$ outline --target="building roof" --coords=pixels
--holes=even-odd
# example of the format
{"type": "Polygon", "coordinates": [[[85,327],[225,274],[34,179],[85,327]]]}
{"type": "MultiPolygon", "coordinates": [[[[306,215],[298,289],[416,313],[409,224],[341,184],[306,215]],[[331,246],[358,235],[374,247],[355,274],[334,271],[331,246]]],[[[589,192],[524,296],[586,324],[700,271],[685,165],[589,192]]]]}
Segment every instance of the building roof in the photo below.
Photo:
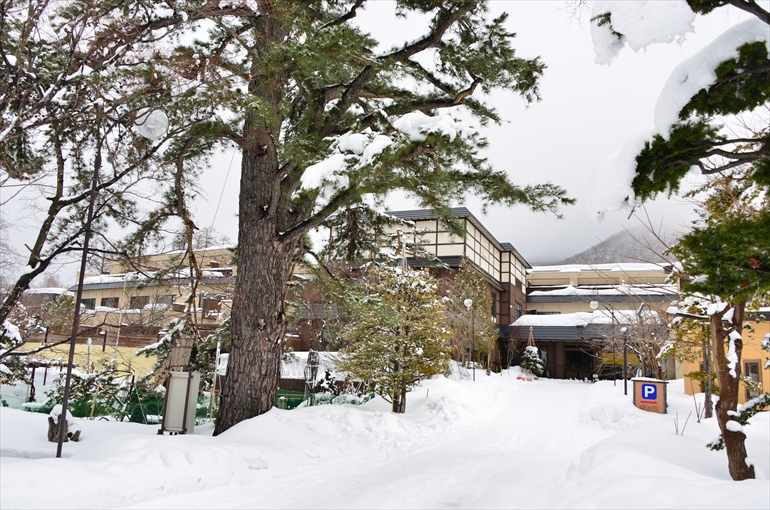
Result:
{"type": "Polygon", "coordinates": [[[656,284],[622,284],[620,285],[601,285],[576,287],[571,285],[563,286],[558,288],[548,287],[548,290],[532,290],[527,296],[527,303],[559,303],[588,302],[592,300],[607,302],[624,302],[630,300],[635,300],[645,302],[669,302],[676,299],[679,295],[676,285],[656,284]]]}
{"type": "MultiPolygon", "coordinates": [[[[451,216],[457,218],[465,218],[491,240],[497,249],[506,252],[511,252],[527,269],[532,267],[516,249],[511,243],[507,242],[503,243],[499,242],[479,220],[465,207],[450,208],[451,216]]],[[[422,220],[441,219],[435,209],[418,209],[416,210],[394,211],[386,211],[387,214],[406,220],[415,221],[422,220]]]]}
{"type": "MultiPolygon", "coordinates": [[[[501,337],[519,340],[527,340],[531,329],[535,341],[545,342],[552,341],[579,341],[606,337],[608,333],[608,327],[615,325],[629,325],[637,323],[637,312],[633,310],[615,310],[613,314],[605,310],[597,310],[592,312],[578,312],[566,314],[540,315],[525,315],[517,319],[513,324],[499,328],[501,337]]],[[[650,310],[644,310],[643,315],[650,317],[657,317],[657,312],[650,310]]]]}
{"type": "Polygon", "coordinates": [[[537,266],[532,267],[528,270],[528,274],[539,273],[554,273],[565,272],[569,273],[580,272],[592,272],[596,273],[609,272],[622,272],[626,273],[633,272],[652,271],[669,273],[671,269],[670,265],[665,265],[649,263],[607,263],[603,264],[575,264],[559,265],[537,266]]]}
{"type": "MultiPolygon", "coordinates": [[[[112,274],[99,275],[84,277],[83,290],[124,289],[131,289],[140,286],[146,287],[188,285],[190,284],[189,270],[181,270],[172,275],[156,276],[155,272],[144,275],[138,273],[112,274]]],[[[203,270],[203,278],[199,279],[199,284],[231,284],[235,282],[235,276],[222,276],[221,271],[203,270]]],[[[78,287],[76,283],[68,290],[76,291],[78,287]]]]}

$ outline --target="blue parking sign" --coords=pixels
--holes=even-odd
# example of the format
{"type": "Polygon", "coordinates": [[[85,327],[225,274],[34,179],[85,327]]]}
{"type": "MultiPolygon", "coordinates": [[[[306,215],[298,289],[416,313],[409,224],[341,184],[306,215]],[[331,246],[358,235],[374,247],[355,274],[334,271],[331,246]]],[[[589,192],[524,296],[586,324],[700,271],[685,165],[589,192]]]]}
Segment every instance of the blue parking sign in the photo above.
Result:
{"type": "Polygon", "coordinates": [[[650,400],[654,401],[657,400],[657,386],[654,384],[642,384],[641,387],[642,400],[650,400]]]}

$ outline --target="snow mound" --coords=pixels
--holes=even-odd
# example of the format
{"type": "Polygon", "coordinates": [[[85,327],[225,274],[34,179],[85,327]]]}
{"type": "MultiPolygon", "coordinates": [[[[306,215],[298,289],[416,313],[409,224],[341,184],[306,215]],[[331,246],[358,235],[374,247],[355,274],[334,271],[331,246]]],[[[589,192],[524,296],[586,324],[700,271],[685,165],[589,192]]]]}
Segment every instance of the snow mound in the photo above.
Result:
{"type": "MultiPolygon", "coordinates": [[[[728,497],[733,508],[767,508],[770,503],[766,474],[757,469],[757,479],[740,482],[740,490],[729,476],[724,452],[713,452],[703,445],[719,434],[715,418],[698,423],[691,417],[683,434],[677,435],[672,422],[673,416],[666,421],[621,432],[588,448],[567,472],[565,481],[552,497],[549,506],[563,508],[636,508],[716,508],[715,503],[728,497]]],[[[768,455],[767,444],[761,445],[748,440],[747,449],[755,455],[768,455]]],[[[768,416],[764,413],[753,426],[768,428],[768,416]]],[[[686,418],[680,414],[679,419],[680,432],[686,418]]]]}

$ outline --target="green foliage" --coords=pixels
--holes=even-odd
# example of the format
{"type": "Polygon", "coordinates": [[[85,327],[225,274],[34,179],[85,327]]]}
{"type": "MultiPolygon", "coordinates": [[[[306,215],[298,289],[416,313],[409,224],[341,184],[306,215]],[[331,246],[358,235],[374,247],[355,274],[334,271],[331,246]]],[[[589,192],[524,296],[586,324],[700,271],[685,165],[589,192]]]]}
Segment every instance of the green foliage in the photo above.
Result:
{"type": "Polygon", "coordinates": [[[320,256],[327,260],[343,261],[349,264],[359,264],[365,261],[383,261],[382,250],[391,244],[391,238],[388,227],[413,227],[412,223],[377,211],[367,206],[362,205],[354,207],[348,207],[332,216],[325,223],[325,227],[332,229],[332,236],[320,256]]]}
{"type": "Polygon", "coordinates": [[[195,338],[196,334],[193,328],[192,320],[189,314],[186,314],[181,317],[173,319],[169,324],[162,338],[157,342],[138,350],[136,355],[142,354],[146,357],[156,356],[156,361],[152,369],[143,379],[145,382],[159,374],[166,366],[167,361],[172,349],[182,346],[182,338],[195,338]]]}
{"type": "Polygon", "coordinates": [[[637,165],[636,174],[632,182],[632,186],[637,197],[643,200],[654,198],[658,193],[666,193],[671,194],[677,192],[681,181],[690,170],[696,164],[706,155],[707,149],[711,144],[719,144],[725,139],[713,125],[706,121],[687,121],[675,125],[670,132],[668,139],[656,134],[650,142],[646,142],[644,148],[636,158],[637,165]]]}
{"type": "Polygon", "coordinates": [[[425,272],[375,266],[370,273],[367,284],[370,295],[362,303],[343,332],[343,336],[352,346],[343,350],[339,368],[353,378],[361,380],[373,386],[376,392],[390,402],[402,400],[408,391],[430,376],[447,372],[449,356],[447,341],[452,335],[451,329],[446,326],[443,313],[443,304],[437,293],[437,282],[425,272]]]}
{"type": "Polygon", "coordinates": [[[524,350],[520,366],[523,370],[527,371],[536,376],[540,376],[544,373],[546,368],[545,363],[539,356],[537,348],[533,346],[527,346],[524,350]]]}
{"type": "MultiPolygon", "coordinates": [[[[103,365],[99,371],[90,374],[73,371],[71,378],[68,409],[76,417],[90,417],[92,406],[94,410],[94,416],[108,416],[121,417],[122,407],[120,400],[126,397],[128,390],[129,374],[120,369],[116,361],[112,360],[103,365]]],[[[50,405],[63,402],[66,374],[62,373],[56,381],[56,386],[45,394],[50,405]]]]}
{"type": "Polygon", "coordinates": [[[715,9],[729,4],[728,0],[687,0],[688,4],[694,12],[702,14],[707,14],[711,12],[715,9]]]}
{"type": "Polygon", "coordinates": [[[770,212],[765,203],[764,191],[747,180],[724,177],[712,181],[705,189],[712,193],[704,205],[702,213],[703,220],[687,234],[671,250],[682,263],[687,274],[700,277],[684,285],[686,292],[720,296],[723,300],[733,302],[767,291],[770,287],[770,212]]]}
{"type": "Polygon", "coordinates": [[[701,89],[681,110],[679,116],[681,120],[686,120],[689,116],[694,114],[707,117],[722,115],[738,114],[751,111],[758,107],[768,103],[770,99],[770,68],[767,64],[768,60],[768,52],[765,42],[759,41],[739,46],[737,58],[721,62],[715,69],[717,80],[706,89],[701,89]]]}
{"type": "Polygon", "coordinates": [[[447,321],[455,331],[455,335],[451,338],[452,352],[454,359],[460,359],[465,352],[469,352],[474,342],[477,355],[477,359],[472,361],[484,360],[493,348],[498,337],[498,331],[491,314],[491,304],[487,281],[480,271],[474,268],[467,259],[463,259],[459,270],[447,293],[446,312],[447,321]],[[473,303],[471,309],[465,306],[464,301],[470,298],[473,303]]]}

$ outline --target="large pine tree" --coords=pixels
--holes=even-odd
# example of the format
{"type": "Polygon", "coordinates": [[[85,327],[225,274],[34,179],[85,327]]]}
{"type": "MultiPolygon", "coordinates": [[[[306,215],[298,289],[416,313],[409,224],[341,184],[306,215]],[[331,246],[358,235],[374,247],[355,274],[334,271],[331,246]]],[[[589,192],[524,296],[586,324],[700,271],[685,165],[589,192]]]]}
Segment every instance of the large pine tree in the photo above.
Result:
{"type": "Polygon", "coordinates": [[[553,210],[567,200],[562,189],[551,184],[522,187],[511,184],[505,172],[494,170],[479,153],[487,144],[467,120],[498,122],[494,108],[473,95],[503,88],[521,94],[527,102],[538,99],[537,82],[545,66],[537,59],[518,58],[510,44],[514,35],[505,28],[506,16],[488,21],[485,1],[396,1],[396,14],[404,16],[421,15],[429,19],[422,36],[386,50],[378,49],[378,42],[351,21],[366,4],[363,0],[326,2],[273,0],[219,7],[207,3],[196,11],[184,13],[188,20],[203,15],[212,21],[205,40],[174,50],[178,58],[197,56],[197,66],[183,70],[200,83],[199,95],[214,97],[230,115],[218,117],[201,129],[203,134],[235,142],[242,154],[239,227],[239,264],[232,320],[233,344],[216,433],[270,409],[276,392],[285,324],[284,308],[285,290],[304,234],[342,208],[359,205],[368,196],[383,196],[394,190],[408,190],[421,204],[447,212],[450,201],[475,192],[487,202],[510,204],[523,203],[535,210],[553,210]]]}

